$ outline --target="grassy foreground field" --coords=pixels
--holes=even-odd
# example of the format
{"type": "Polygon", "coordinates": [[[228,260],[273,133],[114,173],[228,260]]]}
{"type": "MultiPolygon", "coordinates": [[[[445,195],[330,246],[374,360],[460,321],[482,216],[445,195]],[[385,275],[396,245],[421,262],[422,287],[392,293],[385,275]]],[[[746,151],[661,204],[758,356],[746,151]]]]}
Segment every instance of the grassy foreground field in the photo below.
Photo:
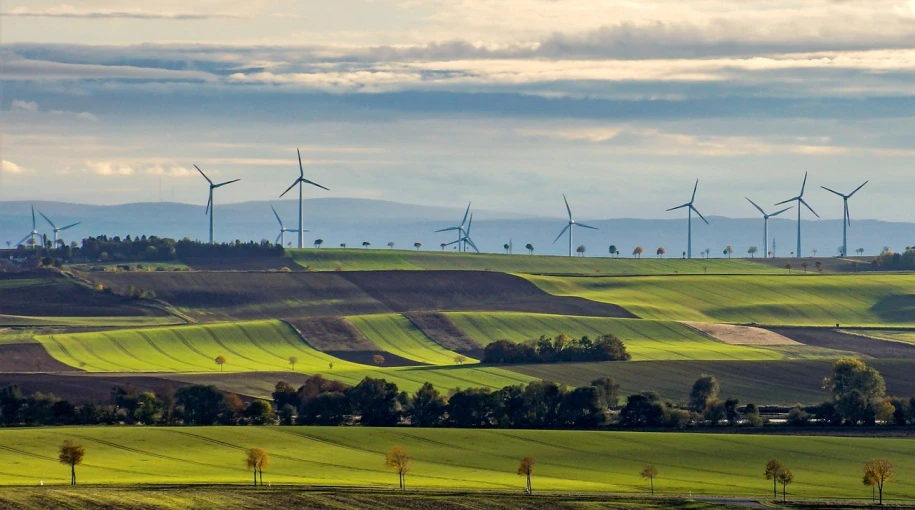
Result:
{"type": "Polygon", "coordinates": [[[580,297],[620,305],[639,316],[648,319],[709,322],[750,323],[775,325],[844,326],[860,326],[915,325],[915,275],[859,275],[732,276],[639,277],[623,278],[525,276],[548,293],[556,295],[580,297]]]}
{"type": "MultiPolygon", "coordinates": [[[[466,254],[450,252],[377,249],[294,249],[287,250],[287,255],[300,265],[312,271],[445,270],[468,270],[530,273],[603,274],[628,275],[651,274],[777,274],[785,270],[748,260],[726,259],[695,260],[646,258],[642,259],[549,256],[520,254],[509,255],[499,254],[466,254]]],[[[518,252],[525,251],[520,246],[518,252]]]]}
{"type": "Polygon", "coordinates": [[[870,496],[860,480],[861,465],[870,458],[886,456],[898,467],[898,480],[887,487],[887,497],[915,499],[915,440],[887,438],[846,438],[701,434],[538,431],[336,428],[304,427],[116,428],[68,428],[10,429],[0,431],[0,484],[14,485],[60,484],[68,481],[68,468],[57,463],[56,448],[63,439],[74,439],[88,448],[84,463],[77,471],[79,481],[88,484],[130,484],[249,483],[250,476],[243,464],[245,449],[258,445],[271,453],[271,466],[263,475],[268,482],[328,485],[393,486],[397,477],[384,469],[384,453],[394,445],[404,445],[415,459],[406,483],[415,488],[521,489],[523,482],[515,473],[519,459],[528,455],[538,461],[533,483],[535,490],[647,492],[647,484],[637,475],[645,463],[656,464],[660,473],[655,487],[663,494],[700,494],[764,496],[772,489],[760,473],[766,461],[774,456],[793,469],[796,479],[789,492],[800,497],[847,498],[870,496]]]}

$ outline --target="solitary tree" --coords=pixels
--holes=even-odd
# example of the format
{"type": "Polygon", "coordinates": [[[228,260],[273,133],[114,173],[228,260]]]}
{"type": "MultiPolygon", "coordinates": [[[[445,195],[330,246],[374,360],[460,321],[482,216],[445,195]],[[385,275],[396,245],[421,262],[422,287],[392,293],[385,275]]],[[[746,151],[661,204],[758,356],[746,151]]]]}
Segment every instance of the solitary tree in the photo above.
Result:
{"type": "Polygon", "coordinates": [[[644,251],[644,250],[641,246],[637,246],[634,250],[633,252],[633,256],[640,259],[641,255],[644,251]]]}
{"type": "Polygon", "coordinates": [[[440,247],[444,252],[445,248],[447,245],[446,243],[442,243],[441,242],[440,247]]]}
{"type": "Polygon", "coordinates": [[[790,469],[784,468],[778,473],[777,478],[778,483],[782,485],[783,493],[783,503],[786,502],[786,491],[787,485],[791,484],[794,480],[794,476],[790,469]]]}
{"type": "Polygon", "coordinates": [[[291,356],[287,359],[291,367],[292,371],[295,371],[295,365],[298,361],[298,358],[295,356],[291,356]]]}
{"type": "Polygon", "coordinates": [[[251,448],[247,451],[246,462],[246,468],[253,470],[254,480],[254,485],[258,485],[258,475],[260,475],[260,484],[263,485],[262,471],[269,466],[269,456],[263,448],[251,448]]]}
{"type": "Polygon", "coordinates": [[[893,466],[888,459],[884,458],[870,460],[866,463],[864,469],[864,484],[870,486],[877,488],[879,496],[879,504],[882,505],[883,491],[886,482],[891,481],[895,475],[895,471],[893,466]]]}
{"type": "Polygon", "coordinates": [[[865,250],[862,248],[858,248],[856,251],[856,253],[860,256],[862,256],[865,250]]]}
{"type": "Polygon", "coordinates": [[[418,252],[422,245],[420,242],[415,242],[413,246],[417,250],[418,252]]]}
{"type": "Polygon", "coordinates": [[[755,258],[755,254],[758,252],[758,248],[756,246],[752,246],[748,248],[748,254],[752,255],[751,256],[751,258],[755,258]]]}
{"type": "Polygon", "coordinates": [[[804,270],[805,274],[806,272],[807,274],[808,264],[807,262],[803,262],[801,265],[804,270]]]}
{"type": "Polygon", "coordinates": [[[793,267],[792,264],[789,263],[784,266],[788,271],[789,273],[790,274],[793,267]]]}
{"type": "Polygon", "coordinates": [[[529,255],[532,255],[534,250],[534,246],[530,243],[527,243],[525,246],[529,253],[529,255]]]}
{"type": "Polygon", "coordinates": [[[457,364],[462,364],[466,362],[466,357],[462,355],[458,354],[460,355],[455,356],[454,361],[457,364]]]}
{"type": "Polygon", "coordinates": [[[323,239],[316,239],[314,242],[314,247],[319,249],[324,242],[324,240],[323,239]]]}
{"type": "Polygon", "coordinates": [[[619,251],[616,245],[610,245],[608,250],[610,255],[615,257],[619,255],[619,251]]]}
{"type": "Polygon", "coordinates": [[[521,461],[517,472],[519,476],[524,476],[526,479],[526,494],[532,494],[531,477],[534,471],[535,467],[535,462],[533,458],[529,457],[524,457],[521,461]]]}
{"type": "Polygon", "coordinates": [[[581,245],[576,248],[576,252],[578,253],[580,257],[583,257],[586,250],[586,247],[583,245],[581,245]]]}
{"type": "Polygon", "coordinates": [[[732,246],[728,245],[723,251],[724,255],[725,255],[729,258],[731,258],[731,255],[733,252],[734,251],[732,246]]]}
{"type": "Polygon", "coordinates": [[[395,244],[393,241],[389,241],[387,244],[387,247],[388,245],[389,249],[394,249],[392,248],[396,245],[395,244]]]}
{"type": "Polygon", "coordinates": [[[344,249],[346,248],[346,244],[345,242],[340,244],[340,248],[344,249]]]}
{"type": "Polygon", "coordinates": [[[690,393],[689,400],[690,409],[696,412],[703,412],[707,406],[709,402],[717,399],[720,390],[720,386],[717,380],[714,376],[704,375],[695,381],[690,393]]]}
{"type": "Polygon", "coordinates": [[[405,475],[409,472],[412,459],[407,450],[400,446],[395,446],[386,454],[385,465],[387,467],[398,474],[399,487],[401,490],[405,490],[405,475]]]}
{"type": "Polygon", "coordinates": [[[385,363],[385,359],[382,355],[378,354],[376,354],[372,356],[372,358],[373,362],[377,365],[381,365],[385,363]]]}
{"type": "Polygon", "coordinates": [[[80,465],[85,455],[85,447],[75,443],[71,440],[65,440],[59,450],[59,462],[62,464],[69,465],[71,469],[71,485],[76,485],[75,465],[80,465]]]}
{"type": "Polygon", "coordinates": [[[223,371],[223,367],[227,362],[226,356],[220,355],[215,358],[215,363],[220,366],[220,371],[223,371]]]}
{"type": "Polygon", "coordinates": [[[777,459],[770,459],[766,465],[765,472],[765,476],[766,480],[773,480],[773,498],[777,498],[777,477],[780,472],[785,468],[777,459]]]}
{"type": "Polygon", "coordinates": [[[508,254],[510,249],[510,245],[507,243],[506,242],[503,246],[504,251],[508,254]]]}
{"type": "Polygon", "coordinates": [[[648,479],[650,483],[651,494],[654,495],[653,480],[657,477],[658,473],[658,469],[653,465],[649,464],[644,466],[643,470],[641,471],[640,476],[644,479],[648,479]]]}
{"type": "Polygon", "coordinates": [[[666,253],[666,252],[665,248],[661,247],[660,247],[656,249],[656,254],[659,258],[663,258],[663,257],[666,253]]]}
{"type": "Polygon", "coordinates": [[[371,243],[367,241],[363,241],[362,244],[363,248],[368,248],[371,244],[371,243]]]}

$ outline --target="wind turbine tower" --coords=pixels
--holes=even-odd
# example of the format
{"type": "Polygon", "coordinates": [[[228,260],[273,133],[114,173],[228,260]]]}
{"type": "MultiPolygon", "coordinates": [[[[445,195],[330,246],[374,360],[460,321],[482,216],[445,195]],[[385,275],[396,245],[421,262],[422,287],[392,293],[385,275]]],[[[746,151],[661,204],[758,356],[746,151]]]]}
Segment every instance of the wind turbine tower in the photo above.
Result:
{"type": "Polygon", "coordinates": [[[80,224],[82,222],[78,222],[62,227],[58,228],[48,217],[39,211],[38,211],[41,216],[50,224],[53,230],[54,242],[54,247],[57,248],[59,240],[59,233],[66,230],[71,228],[80,224]]]}
{"type": "Polygon", "coordinates": [[[679,206],[668,209],[667,212],[668,212],[684,208],[688,208],[688,243],[687,258],[692,259],[692,231],[691,227],[692,213],[694,212],[708,225],[709,223],[694,206],[694,203],[697,191],[699,181],[697,179],[691,199],[689,202],[679,206]]]}
{"type": "MultiPolygon", "coordinates": [[[[271,208],[279,224],[280,228],[280,232],[276,239],[275,244],[278,243],[285,248],[285,233],[290,231],[290,229],[286,228],[276,210],[271,205],[271,208]]],[[[305,231],[308,232],[308,230],[305,231]]]]}
{"type": "Polygon", "coordinates": [[[565,195],[563,195],[564,200],[568,215],[568,223],[561,231],[553,243],[554,245],[568,229],[569,241],[568,249],[569,257],[573,257],[573,233],[574,227],[580,227],[588,229],[598,230],[598,228],[576,222],[573,217],[569,204],[565,195]]]}
{"type": "MultiPolygon", "coordinates": [[[[745,197],[747,201],[751,203],[763,216],[764,220],[764,227],[763,246],[765,251],[764,254],[764,258],[769,258],[768,246],[769,244],[769,218],[777,216],[791,209],[794,206],[783,209],[771,214],[767,214],[763,209],[750,199],[745,197]]],[[[774,239],[773,241],[773,257],[774,255],[774,239]]]]}
{"type": "Polygon", "coordinates": [[[848,200],[866,185],[867,185],[869,181],[866,182],[847,195],[840,193],[824,186],[821,186],[823,189],[843,198],[844,209],[843,214],[843,233],[842,256],[847,256],[847,232],[848,228],[851,224],[848,204],[848,200]]]}
{"type": "MultiPolygon", "coordinates": [[[[458,244],[457,248],[459,252],[466,252],[466,247],[465,238],[469,237],[469,236],[464,227],[468,220],[470,205],[471,207],[471,202],[469,202],[462,221],[459,225],[434,231],[437,233],[449,231],[457,231],[457,240],[445,245],[458,244]]],[[[468,227],[467,231],[469,231],[468,227]]]]}
{"type": "Polygon", "coordinates": [[[799,195],[790,199],[780,202],[774,205],[782,205],[787,203],[796,201],[798,210],[797,229],[797,250],[794,255],[797,257],[802,257],[802,239],[801,216],[802,209],[801,205],[803,205],[819,219],[819,216],[809,205],[803,198],[805,190],[808,174],[806,171],[801,191],[799,195]]]}
{"type": "Polygon", "coordinates": [[[297,152],[300,171],[300,175],[292,184],[289,188],[280,195],[280,199],[294,187],[298,184],[299,190],[299,215],[298,238],[298,248],[304,248],[304,230],[303,187],[304,184],[309,184],[328,191],[329,189],[319,184],[304,178],[304,172],[300,152],[297,147],[297,152]]]}
{"type": "Polygon", "coordinates": [[[195,164],[194,166],[198,171],[207,181],[209,185],[209,197],[205,214],[209,214],[209,243],[214,244],[214,205],[213,200],[214,190],[232,183],[240,181],[240,179],[236,179],[224,182],[215,185],[212,180],[198,167],[195,164]]]}

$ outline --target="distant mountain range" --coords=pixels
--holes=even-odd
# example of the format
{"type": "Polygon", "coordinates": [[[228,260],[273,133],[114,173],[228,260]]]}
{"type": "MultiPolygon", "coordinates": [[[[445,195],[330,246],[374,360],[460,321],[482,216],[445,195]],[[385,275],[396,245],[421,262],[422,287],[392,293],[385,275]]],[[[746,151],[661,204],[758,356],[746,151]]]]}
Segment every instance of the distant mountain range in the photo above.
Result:
{"type": "MultiPolygon", "coordinates": [[[[315,239],[323,238],[325,247],[336,247],[343,243],[355,248],[367,240],[376,248],[383,248],[390,240],[403,249],[421,241],[423,249],[439,249],[440,243],[453,241],[456,236],[451,233],[433,233],[438,229],[456,225],[463,217],[463,209],[421,206],[376,200],[335,198],[306,200],[306,245],[310,246],[315,239]]],[[[111,236],[140,235],[207,240],[209,223],[202,206],[176,203],[138,203],[104,206],[51,202],[0,201],[0,243],[15,243],[31,230],[30,205],[34,206],[61,226],[81,220],[81,225],[60,234],[67,241],[103,234],[111,236]]],[[[667,220],[621,219],[580,219],[600,230],[575,229],[575,246],[585,244],[587,256],[605,256],[610,244],[615,244],[623,256],[629,256],[636,246],[643,246],[647,258],[663,245],[669,257],[676,257],[686,250],[686,220],[681,218],[667,220]]],[[[531,242],[539,254],[564,254],[569,247],[565,236],[553,245],[553,241],[565,224],[565,219],[475,210],[471,235],[478,247],[486,252],[501,252],[510,239],[516,252],[524,252],[524,245],[531,242]]],[[[272,202],[249,202],[218,205],[216,211],[216,237],[218,241],[275,239],[280,228],[270,209],[274,204],[288,229],[297,228],[297,203],[293,200],[272,202]]],[[[757,246],[762,255],[762,220],[709,217],[710,227],[698,220],[693,223],[694,257],[708,247],[712,257],[721,256],[726,245],[734,246],[735,256],[746,256],[748,247],[757,246]]],[[[865,220],[853,221],[849,236],[849,252],[863,247],[867,254],[875,254],[885,246],[898,251],[915,243],[915,224],[865,220]]],[[[803,221],[805,256],[817,248],[819,256],[835,255],[841,243],[842,220],[803,221]]],[[[770,223],[770,240],[775,240],[778,256],[789,256],[796,249],[796,223],[789,219],[772,219],[770,223]]],[[[38,215],[38,231],[51,235],[50,226],[38,215]]],[[[295,244],[296,232],[288,232],[285,241],[295,244]]]]}

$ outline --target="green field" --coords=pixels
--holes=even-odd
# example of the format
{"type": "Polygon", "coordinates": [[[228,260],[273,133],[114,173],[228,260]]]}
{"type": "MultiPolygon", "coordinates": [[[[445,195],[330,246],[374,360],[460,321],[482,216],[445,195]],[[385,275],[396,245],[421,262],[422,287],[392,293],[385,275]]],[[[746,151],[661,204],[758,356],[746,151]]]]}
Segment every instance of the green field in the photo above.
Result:
{"type": "Polygon", "coordinates": [[[783,355],[775,351],[765,349],[727,344],[709,339],[683,324],[668,321],[583,317],[503,312],[482,313],[474,312],[456,312],[445,314],[466,333],[483,345],[502,339],[517,341],[565,333],[577,338],[587,335],[593,338],[603,334],[611,333],[623,340],[633,361],[664,360],[773,360],[782,359],[783,355]]]}
{"type": "MultiPolygon", "coordinates": [[[[399,314],[381,314],[373,315],[347,317],[365,336],[382,350],[410,360],[431,365],[454,365],[458,363],[454,360],[460,355],[444,348],[430,339],[404,316],[399,314]]],[[[477,363],[475,359],[465,357],[461,363],[477,363]]]]}
{"type": "Polygon", "coordinates": [[[384,453],[395,444],[408,448],[415,460],[406,482],[412,487],[445,488],[520,489],[523,481],[514,473],[521,457],[530,455],[538,462],[533,484],[535,490],[646,492],[647,484],[637,476],[645,462],[656,464],[660,473],[656,486],[660,493],[765,496],[772,488],[760,473],[767,459],[776,457],[791,468],[797,480],[789,489],[793,496],[830,498],[870,496],[869,490],[860,483],[861,464],[873,457],[889,457],[898,468],[898,481],[887,486],[887,497],[915,499],[915,440],[891,438],[845,438],[703,434],[536,431],[290,427],[139,428],[87,427],[77,428],[8,429],[0,431],[0,484],[65,484],[69,470],[57,462],[56,447],[64,439],[75,439],[88,448],[84,464],[78,468],[79,481],[89,484],[212,483],[248,483],[251,475],[242,467],[245,449],[258,445],[271,453],[271,466],[264,474],[265,482],[331,485],[392,486],[397,478],[384,468],[384,453]]]}
{"type": "Polygon", "coordinates": [[[638,316],[648,319],[781,325],[856,326],[915,325],[915,275],[861,275],[738,276],[632,277],[621,278],[605,277],[575,277],[525,276],[531,281],[547,292],[555,295],[574,296],[621,305],[638,316]]]}
{"type": "MultiPolygon", "coordinates": [[[[279,320],[243,322],[71,334],[40,335],[35,337],[54,358],[63,363],[90,372],[127,373],[210,373],[217,377],[227,373],[268,372],[284,373],[292,371],[288,357],[297,357],[295,372],[320,375],[354,385],[367,376],[387,379],[405,390],[414,391],[427,381],[441,388],[484,386],[495,388],[531,381],[529,377],[498,368],[482,367],[408,367],[388,368],[363,365],[342,360],[315,349],[302,340],[291,327],[279,320]],[[213,360],[222,354],[228,360],[222,369],[213,360]]],[[[270,391],[258,392],[254,396],[268,395],[270,391]]],[[[274,383],[284,375],[272,377],[274,383]]]]}
{"type": "Polygon", "coordinates": [[[134,317],[114,316],[76,317],[24,316],[0,314],[0,326],[31,327],[54,326],[83,327],[137,327],[169,325],[183,323],[177,316],[138,316],[134,317]]]}
{"type": "Polygon", "coordinates": [[[748,260],[728,259],[691,260],[646,258],[642,259],[549,256],[520,254],[509,255],[497,254],[478,254],[431,251],[417,251],[378,249],[325,249],[287,249],[287,255],[297,263],[311,271],[440,270],[481,270],[528,273],[603,274],[628,275],[653,274],[778,274],[785,270],[748,260]]]}

